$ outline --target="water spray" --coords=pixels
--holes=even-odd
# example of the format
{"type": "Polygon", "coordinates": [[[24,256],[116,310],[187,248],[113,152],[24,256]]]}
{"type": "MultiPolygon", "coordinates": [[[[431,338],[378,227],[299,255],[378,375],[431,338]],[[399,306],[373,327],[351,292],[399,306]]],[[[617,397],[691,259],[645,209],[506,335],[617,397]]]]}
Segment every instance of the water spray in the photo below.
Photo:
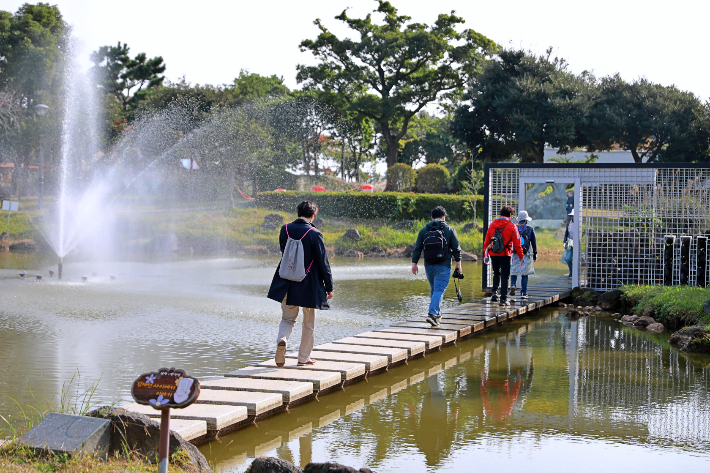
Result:
{"type": "Polygon", "coordinates": [[[63,267],[63,258],[60,258],[58,264],[58,270],[57,272],[58,276],[59,281],[60,280],[62,279],[63,267]]]}

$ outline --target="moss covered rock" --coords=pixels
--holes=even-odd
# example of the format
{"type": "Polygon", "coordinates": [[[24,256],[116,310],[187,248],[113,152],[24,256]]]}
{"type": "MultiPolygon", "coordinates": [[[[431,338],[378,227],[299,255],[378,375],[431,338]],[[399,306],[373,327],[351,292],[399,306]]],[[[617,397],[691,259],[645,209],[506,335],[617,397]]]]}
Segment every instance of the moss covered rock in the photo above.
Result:
{"type": "Polygon", "coordinates": [[[678,344],[681,350],[696,353],[710,353],[710,326],[706,325],[696,325],[683,328],[672,334],[669,341],[678,344]]]}

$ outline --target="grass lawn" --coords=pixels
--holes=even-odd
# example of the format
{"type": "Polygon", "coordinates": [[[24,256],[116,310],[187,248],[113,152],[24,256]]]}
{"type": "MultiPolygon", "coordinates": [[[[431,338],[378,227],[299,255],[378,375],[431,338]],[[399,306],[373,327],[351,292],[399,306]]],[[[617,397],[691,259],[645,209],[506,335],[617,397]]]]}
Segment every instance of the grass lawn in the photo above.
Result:
{"type": "MultiPolygon", "coordinates": [[[[199,251],[208,251],[214,248],[219,248],[227,251],[265,247],[274,252],[278,251],[278,231],[261,228],[266,214],[279,214],[288,222],[295,218],[294,214],[252,207],[227,209],[168,212],[155,211],[131,212],[117,212],[117,224],[131,239],[147,241],[159,234],[176,234],[181,246],[193,246],[199,251]]],[[[417,233],[428,222],[424,220],[416,221],[411,229],[394,228],[395,222],[387,220],[352,220],[324,217],[326,223],[322,230],[327,248],[340,252],[351,249],[366,253],[375,248],[388,250],[402,249],[416,241],[417,233]],[[356,242],[343,240],[343,236],[348,228],[357,228],[362,238],[356,242]]],[[[41,239],[40,233],[31,222],[41,216],[37,209],[12,213],[9,229],[6,225],[7,212],[0,212],[0,232],[7,231],[13,239],[41,239]]],[[[483,235],[476,231],[463,233],[464,223],[453,222],[453,226],[456,230],[463,250],[481,255],[483,235]]],[[[554,238],[554,233],[541,233],[537,234],[538,252],[542,255],[556,255],[562,253],[562,243],[554,238]]]]}
{"type": "Polygon", "coordinates": [[[629,285],[621,287],[625,304],[635,308],[637,313],[650,315],[663,324],[673,327],[702,324],[710,324],[710,314],[705,313],[703,309],[703,302],[710,300],[710,289],[690,286],[629,285]]]}

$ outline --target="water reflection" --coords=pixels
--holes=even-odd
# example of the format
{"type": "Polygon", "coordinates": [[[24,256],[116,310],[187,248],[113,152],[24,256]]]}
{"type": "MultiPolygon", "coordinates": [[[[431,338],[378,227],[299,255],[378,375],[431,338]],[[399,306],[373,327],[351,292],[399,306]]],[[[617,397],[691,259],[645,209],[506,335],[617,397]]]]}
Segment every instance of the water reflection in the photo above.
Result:
{"type": "Polygon", "coordinates": [[[255,455],[275,455],[302,466],[311,461],[335,461],[357,467],[367,466],[378,472],[399,471],[469,471],[480,468],[520,468],[524,459],[525,471],[568,471],[572,457],[585,458],[574,470],[582,471],[644,467],[653,472],[666,467],[707,467],[710,460],[710,412],[708,406],[708,370],[668,346],[663,335],[642,333],[605,318],[588,318],[570,321],[549,308],[539,316],[520,319],[496,330],[423,358],[313,403],[292,409],[289,414],[261,422],[258,427],[239,431],[201,449],[222,471],[244,471],[255,455]],[[626,457],[637,454],[632,462],[626,457]]]}

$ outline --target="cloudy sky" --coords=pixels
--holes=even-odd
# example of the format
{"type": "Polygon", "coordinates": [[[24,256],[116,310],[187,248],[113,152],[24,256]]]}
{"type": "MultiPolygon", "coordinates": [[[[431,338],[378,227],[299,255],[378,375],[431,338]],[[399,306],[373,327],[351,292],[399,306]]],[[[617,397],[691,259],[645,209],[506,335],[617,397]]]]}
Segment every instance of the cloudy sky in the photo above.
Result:
{"type": "MultiPolygon", "coordinates": [[[[88,0],[47,0],[57,4],[85,50],[94,50],[103,45],[125,42],[131,47],[131,53],[146,52],[150,57],[161,55],[167,66],[166,76],[173,81],[184,75],[191,83],[230,83],[242,68],[264,75],[282,75],[289,86],[296,87],[295,68],[297,64],[312,62],[311,56],[298,50],[299,41],[318,35],[312,20],[319,17],[336,32],[345,33],[334,16],[349,7],[351,16],[362,16],[376,6],[375,0],[251,0],[174,0],[169,2],[152,0],[123,0],[119,2],[88,0]]],[[[608,0],[581,2],[554,0],[519,0],[483,1],[467,0],[410,1],[394,0],[393,4],[416,21],[431,23],[439,13],[454,10],[466,20],[466,25],[503,45],[527,48],[539,53],[552,45],[556,55],[566,58],[574,72],[592,70],[598,77],[619,72],[626,81],[644,76],[652,81],[692,91],[706,101],[710,96],[710,81],[708,75],[706,24],[710,15],[710,2],[685,0],[666,1],[608,0]]],[[[0,9],[14,12],[24,2],[16,0],[0,0],[0,9]]]]}

